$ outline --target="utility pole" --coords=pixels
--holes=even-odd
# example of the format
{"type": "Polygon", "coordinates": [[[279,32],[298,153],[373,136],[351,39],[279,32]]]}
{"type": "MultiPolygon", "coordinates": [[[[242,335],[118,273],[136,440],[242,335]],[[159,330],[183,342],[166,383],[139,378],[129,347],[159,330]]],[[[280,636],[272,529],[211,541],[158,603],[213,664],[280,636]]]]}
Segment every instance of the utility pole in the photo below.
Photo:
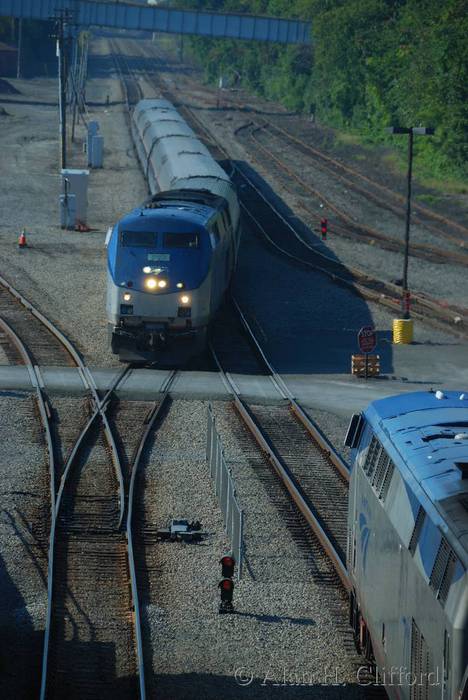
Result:
{"type": "Polygon", "coordinates": [[[17,72],[16,76],[19,80],[21,77],[21,68],[22,62],[21,58],[22,54],[22,22],[23,22],[22,18],[19,18],[18,25],[18,33],[17,56],[17,72]]]}
{"type": "Polygon", "coordinates": [[[61,156],[61,168],[64,169],[67,167],[66,160],[66,104],[65,79],[65,64],[63,46],[63,20],[60,20],[58,24],[57,50],[58,66],[59,90],[59,104],[60,126],[60,138],[61,146],[60,150],[61,156]]]}
{"type": "Polygon", "coordinates": [[[55,32],[54,36],[56,40],[56,53],[58,60],[59,99],[60,146],[60,157],[61,169],[65,169],[67,165],[66,138],[66,102],[67,60],[65,46],[65,27],[69,22],[71,18],[71,13],[67,10],[60,10],[55,18],[55,32]]]}

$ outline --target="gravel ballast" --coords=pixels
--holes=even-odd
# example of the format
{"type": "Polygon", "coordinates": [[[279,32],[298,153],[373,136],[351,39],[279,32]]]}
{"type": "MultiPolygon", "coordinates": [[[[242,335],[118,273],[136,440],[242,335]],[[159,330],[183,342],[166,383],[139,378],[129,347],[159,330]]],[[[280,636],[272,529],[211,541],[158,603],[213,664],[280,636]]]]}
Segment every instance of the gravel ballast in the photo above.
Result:
{"type": "Polygon", "coordinates": [[[142,583],[143,625],[146,648],[151,648],[153,667],[147,669],[150,696],[171,699],[259,697],[263,692],[289,698],[310,696],[332,698],[363,698],[356,679],[360,661],[352,651],[350,633],[346,625],[346,602],[329,564],[301,526],[286,495],[278,487],[263,457],[241,425],[230,404],[219,402],[214,407],[228,462],[232,470],[240,503],[245,510],[246,561],[243,575],[234,592],[235,615],[218,615],[220,570],[219,558],[230,549],[224,534],[223,523],[205,461],[206,402],[177,401],[172,406],[154,441],[144,466],[144,505],[146,516],[145,531],[153,532],[173,517],[198,518],[209,535],[203,544],[154,543],[146,548],[145,561],[137,563],[142,583]]]}
{"type": "Polygon", "coordinates": [[[0,573],[0,605],[2,697],[20,699],[38,696],[39,691],[42,645],[47,606],[47,559],[50,516],[50,497],[47,453],[33,396],[0,392],[0,462],[1,466],[0,573]]]}
{"type": "MultiPolygon", "coordinates": [[[[104,242],[107,229],[146,197],[146,187],[133,151],[133,146],[128,130],[119,81],[113,74],[113,67],[106,40],[96,40],[91,43],[87,89],[90,119],[98,120],[105,144],[103,170],[90,170],[88,197],[88,224],[92,230],[88,232],[64,231],[59,226],[58,200],[59,196],[58,127],[57,109],[55,105],[57,85],[55,80],[12,81],[21,88],[23,98],[47,100],[51,104],[26,104],[12,103],[7,106],[10,116],[3,118],[0,133],[0,146],[2,150],[0,204],[3,214],[0,224],[0,268],[11,283],[62,329],[83,353],[89,364],[102,366],[117,365],[118,361],[110,352],[105,308],[106,286],[106,256],[104,242]],[[22,228],[26,228],[28,249],[18,250],[17,240],[22,228]],[[110,106],[106,106],[106,96],[110,95],[110,106]]],[[[75,145],[69,149],[69,167],[86,168],[86,158],[81,149],[85,128],[80,124],[75,145]]]]}

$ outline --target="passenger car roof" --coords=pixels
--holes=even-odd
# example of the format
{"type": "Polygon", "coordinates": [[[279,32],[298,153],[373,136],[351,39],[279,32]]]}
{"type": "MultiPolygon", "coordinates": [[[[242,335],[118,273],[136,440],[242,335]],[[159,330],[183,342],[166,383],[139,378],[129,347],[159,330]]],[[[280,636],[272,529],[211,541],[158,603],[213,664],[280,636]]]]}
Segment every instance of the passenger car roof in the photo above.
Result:
{"type": "Polygon", "coordinates": [[[441,519],[460,544],[466,555],[468,554],[468,392],[416,392],[374,401],[364,413],[372,424],[379,427],[398,452],[402,463],[396,465],[407,482],[411,481],[410,476],[417,482],[425,495],[434,506],[441,519]]]}

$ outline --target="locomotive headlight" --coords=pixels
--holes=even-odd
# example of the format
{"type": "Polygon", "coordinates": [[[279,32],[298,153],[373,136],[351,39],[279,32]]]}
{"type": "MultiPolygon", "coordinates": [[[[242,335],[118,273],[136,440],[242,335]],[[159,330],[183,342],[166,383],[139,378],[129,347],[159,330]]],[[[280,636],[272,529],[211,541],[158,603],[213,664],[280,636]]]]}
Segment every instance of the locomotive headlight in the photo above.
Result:
{"type": "Polygon", "coordinates": [[[144,283],[147,288],[147,289],[154,290],[157,286],[157,281],[154,277],[150,277],[145,280],[145,283],[144,283]]]}
{"type": "Polygon", "coordinates": [[[161,280],[157,281],[159,282],[157,283],[159,288],[164,288],[168,285],[167,284],[166,280],[161,279],[161,280]]]}
{"type": "Polygon", "coordinates": [[[177,288],[179,289],[183,289],[185,285],[184,284],[183,282],[178,282],[176,285],[177,288]]]}
{"type": "Polygon", "coordinates": [[[152,270],[150,266],[147,266],[143,267],[143,271],[146,275],[147,274],[151,273],[152,270]]]}
{"type": "Polygon", "coordinates": [[[190,303],[190,297],[187,295],[182,295],[180,298],[180,302],[185,305],[190,303]]]}
{"type": "Polygon", "coordinates": [[[130,293],[127,292],[123,294],[123,300],[127,302],[131,300],[131,298],[132,298],[130,293]]]}

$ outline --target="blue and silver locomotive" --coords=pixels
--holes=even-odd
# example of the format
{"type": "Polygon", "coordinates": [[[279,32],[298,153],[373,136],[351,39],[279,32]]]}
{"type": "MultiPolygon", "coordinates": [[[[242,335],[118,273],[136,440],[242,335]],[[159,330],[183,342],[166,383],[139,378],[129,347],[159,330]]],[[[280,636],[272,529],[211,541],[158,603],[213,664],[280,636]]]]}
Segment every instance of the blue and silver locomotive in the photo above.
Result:
{"type": "Polygon", "coordinates": [[[229,178],[171,104],[165,100],[141,100],[136,106],[132,118],[132,130],[137,152],[152,195],[145,203],[124,217],[113,228],[107,240],[108,260],[107,315],[110,329],[112,350],[122,361],[143,362],[155,360],[177,362],[203,350],[208,325],[219,307],[230,282],[236,263],[240,234],[240,211],[235,189],[229,178]]]}
{"type": "Polygon", "coordinates": [[[375,663],[381,680],[391,698],[403,700],[468,700],[468,394],[436,391],[405,394],[376,401],[362,414],[353,417],[346,441],[353,450],[353,465],[349,491],[348,566],[352,587],[350,612],[356,639],[360,647],[375,663]]]}

